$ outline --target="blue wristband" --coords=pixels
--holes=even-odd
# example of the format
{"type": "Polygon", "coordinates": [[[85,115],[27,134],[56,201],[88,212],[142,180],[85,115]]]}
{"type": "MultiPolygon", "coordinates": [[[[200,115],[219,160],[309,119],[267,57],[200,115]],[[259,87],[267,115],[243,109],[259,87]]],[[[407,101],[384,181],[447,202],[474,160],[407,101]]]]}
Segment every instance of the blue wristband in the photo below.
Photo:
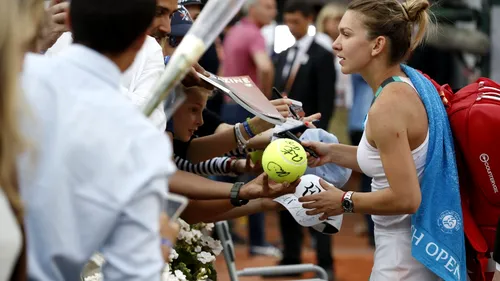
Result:
{"type": "Polygon", "coordinates": [[[170,248],[174,248],[174,244],[167,238],[163,238],[163,236],[161,240],[161,245],[164,246],[166,246],[170,248]]]}
{"type": "Polygon", "coordinates": [[[250,137],[251,138],[253,138],[255,136],[252,131],[247,121],[246,121],[242,123],[246,132],[250,137]]]}

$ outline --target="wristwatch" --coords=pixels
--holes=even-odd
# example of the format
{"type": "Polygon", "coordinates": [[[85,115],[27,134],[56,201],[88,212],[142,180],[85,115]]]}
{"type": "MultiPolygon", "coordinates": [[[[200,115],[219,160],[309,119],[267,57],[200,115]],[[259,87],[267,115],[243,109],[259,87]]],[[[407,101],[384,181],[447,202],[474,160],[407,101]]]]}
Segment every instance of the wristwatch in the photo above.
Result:
{"type": "Polygon", "coordinates": [[[239,198],[239,192],[241,188],[244,184],[243,182],[235,182],[231,189],[230,196],[230,201],[233,206],[237,207],[245,205],[250,201],[248,200],[244,200],[239,198]]]}
{"type": "Polygon", "coordinates": [[[354,211],[354,205],[352,200],[352,196],[354,192],[350,191],[348,191],[344,193],[341,203],[344,211],[346,213],[353,213],[354,211]]]}

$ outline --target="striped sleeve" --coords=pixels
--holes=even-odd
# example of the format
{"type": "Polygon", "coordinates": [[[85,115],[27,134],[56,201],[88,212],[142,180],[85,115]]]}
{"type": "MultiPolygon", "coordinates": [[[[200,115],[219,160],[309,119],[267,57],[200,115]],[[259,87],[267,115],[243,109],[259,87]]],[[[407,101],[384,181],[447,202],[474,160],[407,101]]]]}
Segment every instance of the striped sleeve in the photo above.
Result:
{"type": "Polygon", "coordinates": [[[217,157],[195,164],[194,164],[187,160],[175,155],[174,160],[177,167],[180,170],[192,173],[203,176],[235,176],[235,174],[230,171],[228,163],[231,159],[231,157],[217,157]]]}
{"type": "Polygon", "coordinates": [[[224,154],[224,156],[240,158],[246,158],[247,154],[252,152],[256,150],[254,149],[248,149],[250,148],[244,149],[236,148],[224,154]]]}

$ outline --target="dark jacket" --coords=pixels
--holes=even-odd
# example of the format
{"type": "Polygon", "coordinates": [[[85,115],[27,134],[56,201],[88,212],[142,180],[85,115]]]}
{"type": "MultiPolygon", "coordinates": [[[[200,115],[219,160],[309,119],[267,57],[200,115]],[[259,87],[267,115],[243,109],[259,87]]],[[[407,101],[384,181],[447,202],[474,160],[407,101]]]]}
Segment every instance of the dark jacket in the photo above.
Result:
{"type": "MultiPolygon", "coordinates": [[[[334,111],[336,73],[334,63],[334,56],[332,51],[325,48],[313,40],[307,52],[309,58],[306,63],[300,65],[289,93],[287,93],[289,98],[302,102],[304,111],[308,115],[320,112],[322,115],[319,125],[320,128],[327,129],[329,121],[333,115],[334,111]]],[[[287,56],[289,48],[278,55],[275,65],[275,78],[274,85],[280,92],[284,91],[286,82],[281,75],[286,64],[287,56]]]]}

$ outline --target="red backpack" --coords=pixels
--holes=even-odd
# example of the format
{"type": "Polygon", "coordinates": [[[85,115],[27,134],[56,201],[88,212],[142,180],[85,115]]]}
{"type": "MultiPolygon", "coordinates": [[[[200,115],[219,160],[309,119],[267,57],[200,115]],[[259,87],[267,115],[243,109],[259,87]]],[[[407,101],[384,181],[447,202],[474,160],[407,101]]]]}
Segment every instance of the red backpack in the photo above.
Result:
{"type": "Polygon", "coordinates": [[[466,86],[455,93],[448,84],[441,86],[427,76],[426,77],[433,83],[441,97],[446,108],[455,142],[455,147],[459,177],[466,242],[467,270],[471,281],[491,281],[495,270],[495,263],[492,258],[495,241],[496,228],[500,213],[500,85],[487,78],[479,78],[476,82],[466,86]]]}

